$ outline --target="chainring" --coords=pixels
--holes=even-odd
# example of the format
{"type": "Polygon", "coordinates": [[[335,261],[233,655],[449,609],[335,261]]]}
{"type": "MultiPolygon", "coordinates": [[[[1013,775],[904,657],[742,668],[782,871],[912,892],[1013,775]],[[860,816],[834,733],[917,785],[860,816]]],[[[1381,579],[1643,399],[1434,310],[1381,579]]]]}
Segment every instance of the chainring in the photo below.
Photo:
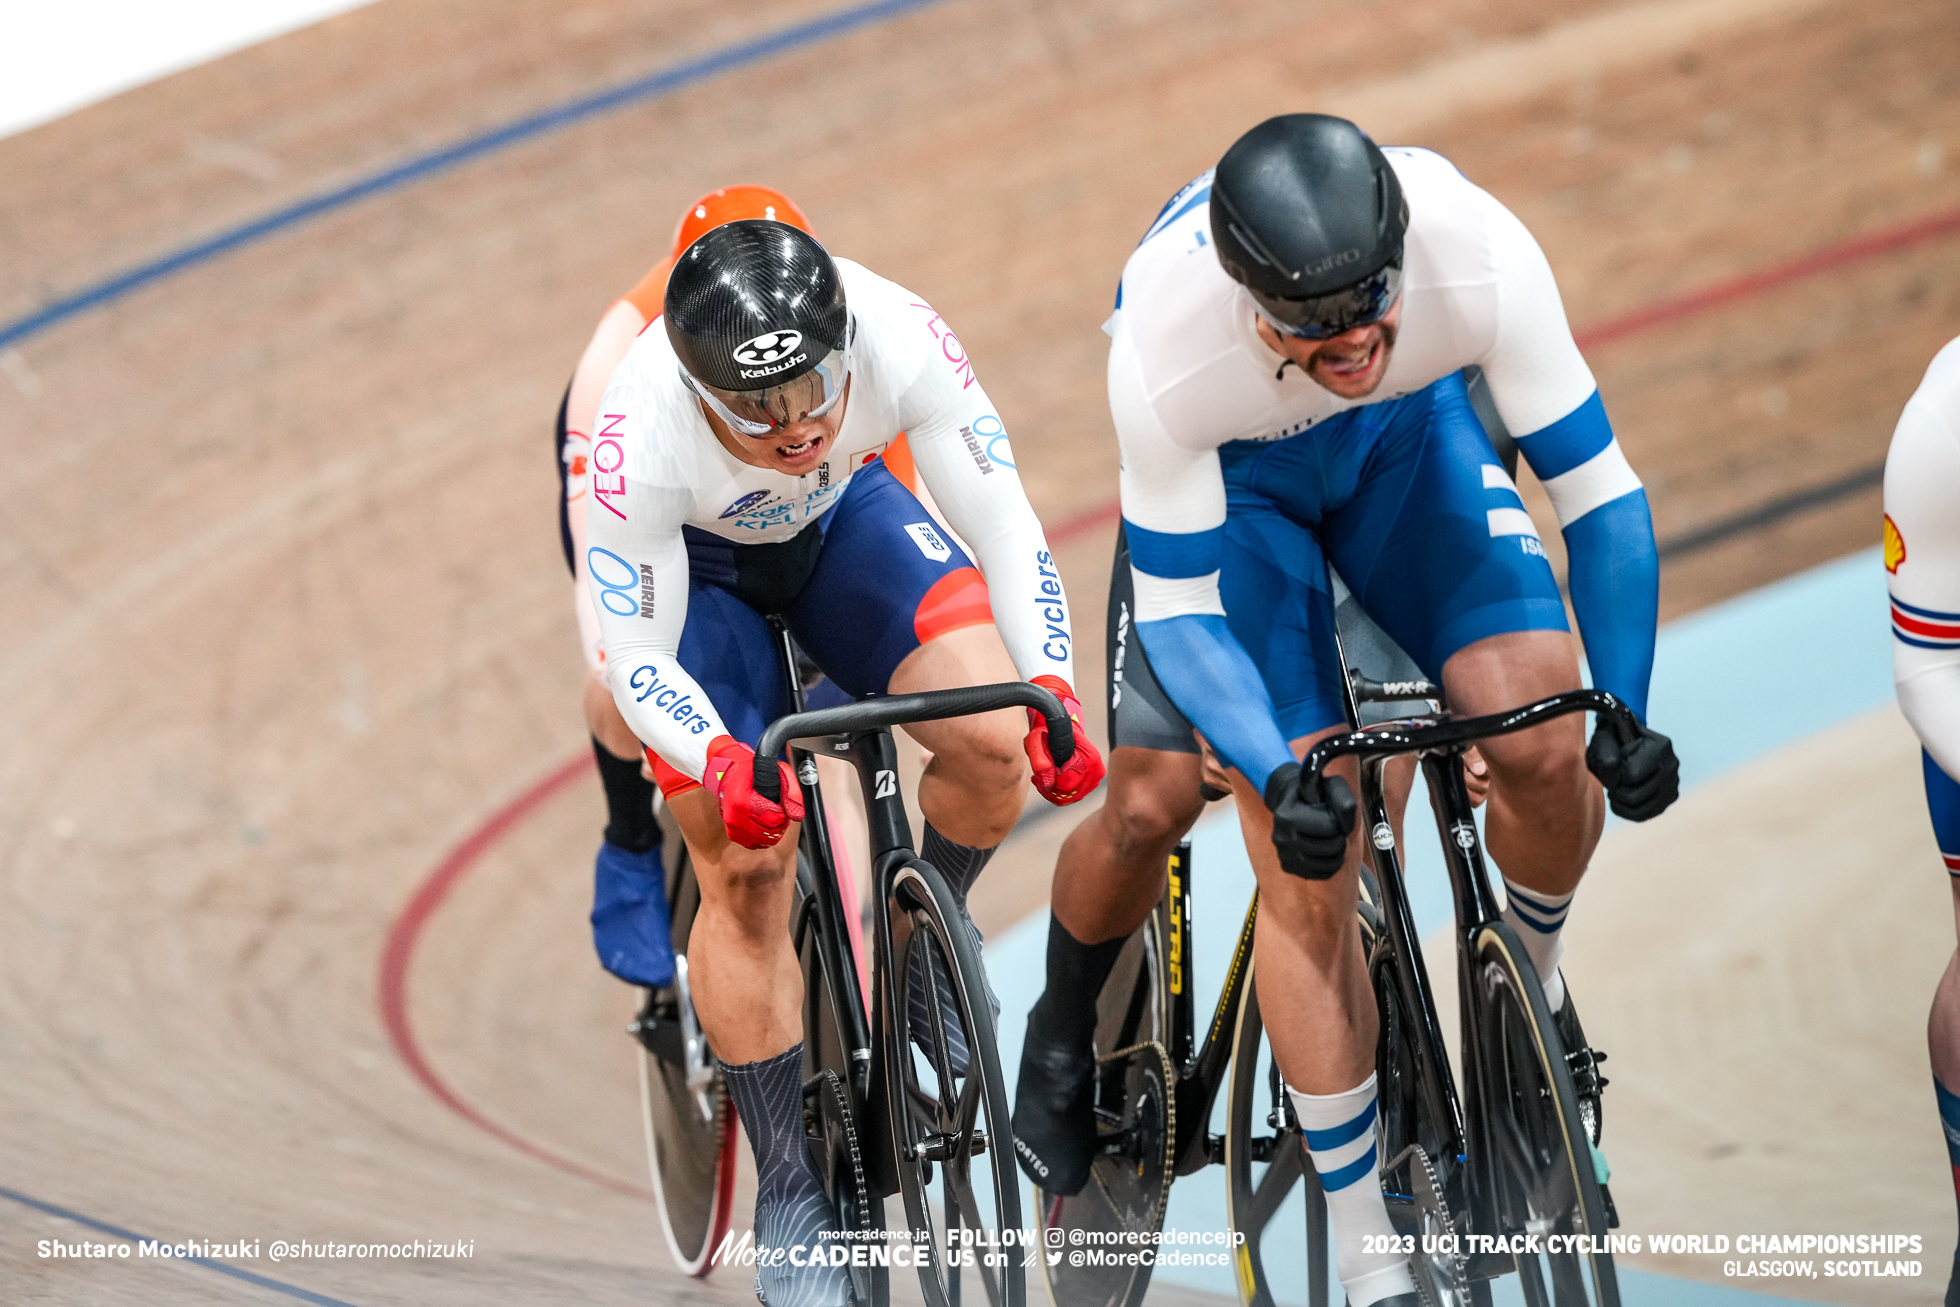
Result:
{"type": "Polygon", "coordinates": [[[1407,1165],[1412,1193],[1414,1230],[1404,1232],[1415,1235],[1418,1243],[1410,1264],[1416,1273],[1417,1289],[1426,1307],[1468,1307],[1473,1298],[1458,1224],[1449,1209],[1442,1184],[1430,1158],[1420,1146],[1411,1144],[1384,1168],[1385,1174],[1407,1165]]]}

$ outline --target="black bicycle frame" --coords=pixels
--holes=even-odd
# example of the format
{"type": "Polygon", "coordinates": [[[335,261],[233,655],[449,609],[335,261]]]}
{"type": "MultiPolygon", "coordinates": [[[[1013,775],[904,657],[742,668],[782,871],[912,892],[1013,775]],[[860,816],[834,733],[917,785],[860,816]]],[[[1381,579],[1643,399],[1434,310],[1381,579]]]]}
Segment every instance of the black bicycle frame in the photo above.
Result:
{"type": "Polygon", "coordinates": [[[1370,773],[1371,784],[1363,787],[1368,799],[1368,840],[1377,872],[1383,927],[1390,935],[1399,979],[1415,1010],[1404,1013],[1423,1072],[1419,1079],[1431,1097],[1431,1121],[1448,1122],[1452,1135],[1446,1145],[1455,1161],[1468,1160],[1467,1215],[1474,1219],[1498,1213],[1491,1139],[1479,1137],[1476,1149],[1465,1149],[1464,1113],[1458,1099],[1385,808],[1379,772],[1394,757],[1418,754],[1434,810],[1452,888],[1458,949],[1459,992],[1470,1120],[1483,1123],[1488,1071],[1476,1050],[1483,1049],[1477,1004],[1472,1001],[1474,947],[1477,933],[1501,916],[1493,894],[1460,764],[1462,750],[1483,739],[1525,730],[1569,713],[1591,711],[1632,723],[1638,719],[1612,695],[1595,689],[1565,692],[1508,712],[1467,719],[1415,719],[1388,723],[1331,737],[1312,747],[1303,763],[1303,779],[1311,783],[1337,757],[1354,756],[1370,773]]]}
{"type": "Polygon", "coordinates": [[[1244,993],[1258,909],[1257,893],[1249,903],[1229,964],[1227,974],[1202,1043],[1195,1045],[1195,1009],[1191,969],[1194,936],[1190,871],[1190,844],[1181,842],[1168,863],[1169,938],[1165,946],[1169,995],[1166,1048],[1178,1075],[1175,1083],[1177,1134],[1174,1150],[1176,1176],[1188,1175],[1222,1159],[1223,1138],[1209,1132],[1212,1108],[1230,1062],[1234,1029],[1244,993]]]}
{"type": "MultiPolygon", "coordinates": [[[[1059,765],[1074,755],[1073,726],[1056,696],[1039,686],[1017,682],[872,698],[829,709],[806,711],[789,633],[780,619],[770,618],[779,660],[792,690],[793,713],[771,722],[758,743],[753,772],[755,789],[776,802],[782,797],[778,761],[791,740],[829,737],[831,755],[847,757],[858,771],[865,804],[874,884],[880,904],[891,899],[895,874],[916,857],[898,780],[898,766],[892,726],[975,714],[1016,706],[1040,711],[1047,724],[1051,755],[1059,765]]],[[[826,822],[815,818],[824,811],[813,755],[804,748],[790,748],[792,766],[806,803],[802,839],[814,873],[814,900],[822,962],[841,994],[853,1086],[874,1132],[885,1134],[884,1071],[886,1060],[903,1057],[903,1024],[884,1022],[874,1041],[857,969],[844,958],[846,917],[826,822]]],[[[874,1011],[886,1012],[885,979],[894,950],[889,913],[874,913],[872,976],[874,1011]]],[[[874,1137],[866,1155],[873,1185],[884,1195],[897,1191],[888,1137],[874,1137]]]]}

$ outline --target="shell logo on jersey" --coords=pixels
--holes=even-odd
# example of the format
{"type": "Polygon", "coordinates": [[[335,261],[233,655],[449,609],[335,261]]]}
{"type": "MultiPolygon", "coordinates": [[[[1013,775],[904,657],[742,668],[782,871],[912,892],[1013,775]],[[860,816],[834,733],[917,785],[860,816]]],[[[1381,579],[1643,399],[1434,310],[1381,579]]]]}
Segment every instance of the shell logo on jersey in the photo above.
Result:
{"type": "Polygon", "coordinates": [[[761,334],[736,347],[731,356],[736,362],[748,368],[763,368],[776,363],[798,350],[803,340],[802,332],[792,329],[780,329],[761,334]]]}
{"type": "Polygon", "coordinates": [[[1883,520],[1883,550],[1885,566],[1888,573],[1896,573],[1899,567],[1906,561],[1907,555],[1905,542],[1892,518],[1887,513],[1883,520]]]}

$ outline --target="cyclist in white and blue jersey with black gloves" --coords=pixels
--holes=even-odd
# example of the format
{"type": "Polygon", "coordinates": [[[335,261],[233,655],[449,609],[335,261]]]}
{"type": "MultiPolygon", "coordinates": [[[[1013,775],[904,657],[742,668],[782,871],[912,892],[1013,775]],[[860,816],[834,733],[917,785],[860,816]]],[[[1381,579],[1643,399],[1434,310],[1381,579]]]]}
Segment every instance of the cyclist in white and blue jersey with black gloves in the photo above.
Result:
{"type": "MultiPolygon", "coordinates": [[[[1273,1047],[1330,1203],[1340,1277],[1354,1307],[1417,1302],[1407,1263],[1368,1237],[1392,1233],[1379,1186],[1374,1130],[1376,1010],[1353,925],[1360,849],[1351,784],[1336,772],[1309,788],[1296,760],[1312,742],[1345,726],[1326,565],[1331,562],[1368,612],[1465,716],[1505,710],[1582,684],[1559,589],[1524,504],[1468,404],[1461,369],[1481,366],[1498,412],[1551,498],[1567,544],[1572,598],[1595,682],[1644,717],[1657,618],[1658,564],[1645,492],[1622,452],[1568,326],[1548,261],[1518,219],[1434,152],[1378,148],[1349,121],[1320,115],[1287,115],[1258,125],[1167,206],[1126,265],[1110,333],[1109,394],[1122,454],[1123,539],[1112,600],[1111,790],[1105,806],[1070,838],[1057,865],[1046,990],[1030,1015],[1014,1123],[1024,1168],[1048,1192],[1073,1193],[1086,1181],[1094,1143],[1090,1050],[1096,998],[1117,952],[1160,894],[1165,856],[1201,808],[1194,726],[1229,765],[1262,899],[1255,957],[1273,1047]]],[[[1533,957],[1570,1048],[1586,1046],[1557,970],[1564,916],[1602,830],[1601,780],[1616,812],[1639,821],[1661,812],[1678,793],[1678,767],[1666,736],[1601,728],[1588,749],[1583,716],[1568,716],[1481,746],[1491,776],[1487,846],[1506,883],[1507,917],[1533,957]]],[[[1597,1080],[1586,1105],[1598,1121],[1597,1080]]]]}

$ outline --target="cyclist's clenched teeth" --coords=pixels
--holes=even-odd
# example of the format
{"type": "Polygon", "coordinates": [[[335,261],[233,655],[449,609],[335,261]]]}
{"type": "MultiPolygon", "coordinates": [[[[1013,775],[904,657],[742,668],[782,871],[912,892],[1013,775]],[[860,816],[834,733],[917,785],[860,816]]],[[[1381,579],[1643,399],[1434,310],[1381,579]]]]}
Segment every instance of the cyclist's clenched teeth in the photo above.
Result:
{"type": "Polygon", "coordinates": [[[1322,351],[1320,357],[1324,364],[1332,370],[1345,373],[1365,371],[1374,361],[1376,354],[1380,347],[1380,341],[1373,341],[1364,349],[1356,353],[1337,353],[1326,350],[1322,351]]]}

